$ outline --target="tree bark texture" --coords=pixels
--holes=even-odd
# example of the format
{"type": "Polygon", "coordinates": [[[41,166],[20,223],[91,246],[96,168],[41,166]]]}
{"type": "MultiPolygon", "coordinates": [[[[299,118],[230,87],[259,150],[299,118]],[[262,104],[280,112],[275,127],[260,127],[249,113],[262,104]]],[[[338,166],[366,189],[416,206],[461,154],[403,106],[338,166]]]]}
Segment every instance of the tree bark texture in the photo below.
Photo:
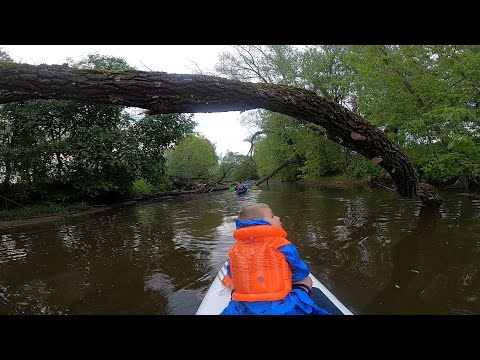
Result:
{"type": "Polygon", "coordinates": [[[5,103],[36,99],[45,99],[68,100],[142,108],[148,110],[150,114],[185,113],[242,111],[260,108],[288,115],[300,121],[306,121],[322,126],[326,131],[326,135],[329,139],[355,151],[379,164],[390,174],[396,185],[398,194],[407,197],[417,196],[426,204],[438,204],[442,201],[433,186],[419,188],[418,176],[409,158],[381,131],[353,112],[333,101],[321,97],[310,91],[294,87],[271,84],[242,82],[213,76],[184,74],[169,74],[162,72],[81,70],[58,65],[35,65],[0,62],[0,103],[5,103]]]}

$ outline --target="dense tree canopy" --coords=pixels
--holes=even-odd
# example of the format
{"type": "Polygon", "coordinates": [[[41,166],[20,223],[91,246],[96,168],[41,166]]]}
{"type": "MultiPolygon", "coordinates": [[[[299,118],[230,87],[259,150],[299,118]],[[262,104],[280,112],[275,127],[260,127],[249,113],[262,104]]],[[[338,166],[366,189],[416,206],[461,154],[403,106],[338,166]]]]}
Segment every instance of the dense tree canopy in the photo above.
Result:
{"type": "Polygon", "coordinates": [[[166,163],[167,173],[172,180],[179,187],[187,186],[191,187],[195,182],[208,183],[210,178],[213,174],[215,169],[218,164],[218,158],[215,151],[215,147],[208,139],[203,136],[198,134],[194,134],[186,137],[179,142],[177,146],[166,154],[166,163]]]}
{"type": "Polygon", "coordinates": [[[406,155],[380,130],[366,121],[359,115],[333,101],[320,96],[311,91],[289,86],[240,82],[213,76],[198,75],[168,74],[159,72],[82,70],[69,68],[64,66],[4,63],[0,64],[0,103],[5,103],[36,99],[56,99],[119,105],[146,108],[153,114],[160,114],[194,112],[212,112],[261,108],[293,117],[303,122],[309,122],[320,125],[326,130],[325,135],[330,139],[358,152],[380,164],[393,178],[401,195],[410,197],[417,195],[426,203],[437,203],[441,201],[434,188],[421,185],[414,167],[406,155]]]}
{"type": "MultiPolygon", "coordinates": [[[[397,46],[393,45],[355,46],[339,45],[295,46],[286,45],[244,46],[237,45],[228,53],[222,54],[216,67],[217,73],[231,79],[190,75],[170,76],[164,73],[135,72],[122,60],[93,55],[74,66],[90,70],[81,76],[64,67],[35,68],[32,73],[24,66],[19,73],[8,67],[9,63],[2,63],[3,82],[0,86],[0,95],[5,103],[25,99],[44,99],[59,98],[92,103],[136,106],[147,109],[152,113],[170,113],[265,109],[256,113],[262,136],[255,138],[254,163],[259,173],[264,175],[293,155],[297,160],[288,163],[276,176],[290,181],[342,174],[366,177],[383,176],[379,169],[390,175],[397,187],[397,191],[404,196],[425,195],[422,181],[438,184],[448,184],[463,179],[464,183],[478,184],[480,173],[478,90],[480,55],[479,46],[439,45],[397,46]],[[142,89],[143,99],[131,97],[124,88],[131,85],[142,89]],[[147,81],[141,84],[135,83],[134,77],[147,81]],[[100,89],[90,86],[98,81],[100,89]],[[367,161],[359,159],[358,154],[365,156],[367,161]],[[110,70],[102,73],[94,69],[110,70]]],[[[7,145],[4,149],[5,157],[24,158],[22,166],[35,168],[27,153],[9,151],[7,145]]],[[[24,133],[37,131],[26,120],[24,133]]],[[[11,121],[4,124],[5,134],[16,124],[11,121]]],[[[18,132],[12,142],[20,142],[22,132],[18,132]]],[[[35,177],[46,172],[36,166],[35,177]]],[[[0,53],[2,60],[11,60],[6,53],[0,53]]],[[[57,162],[57,175],[65,165],[57,162]]],[[[11,144],[10,139],[4,135],[4,143],[11,144]]],[[[429,200],[439,199],[433,192],[429,200]]],[[[151,173],[160,173],[156,168],[151,173]]]]}
{"type": "MultiPolygon", "coordinates": [[[[136,179],[146,179],[149,183],[160,187],[167,182],[164,167],[164,152],[185,136],[191,133],[195,125],[190,116],[179,114],[157,115],[148,116],[139,111],[131,112],[119,106],[66,100],[26,100],[0,105],[0,173],[2,180],[2,195],[15,203],[66,202],[89,200],[112,200],[129,194],[136,179]]],[[[76,69],[104,69],[119,71],[132,70],[124,60],[93,54],[78,62],[70,64],[76,69]]],[[[11,60],[3,55],[4,60],[11,60]]]]}
{"type": "MultiPolygon", "coordinates": [[[[216,69],[219,74],[234,79],[266,83],[275,82],[310,89],[319,95],[335,101],[357,113],[379,128],[405,151],[417,170],[421,179],[439,186],[449,186],[478,187],[480,180],[480,133],[478,90],[474,82],[479,79],[480,59],[478,46],[443,45],[387,46],[383,45],[361,46],[330,45],[300,46],[270,45],[234,46],[234,50],[227,54],[222,55],[216,69]],[[288,60],[293,66],[281,65],[288,60]]],[[[283,132],[286,124],[293,130],[287,119],[273,123],[269,120],[271,116],[268,111],[254,113],[257,118],[253,123],[250,115],[246,123],[255,124],[269,141],[271,145],[260,147],[260,141],[254,150],[261,159],[267,157],[274,161],[259,166],[259,173],[266,173],[271,168],[282,165],[283,159],[275,159],[275,152],[289,151],[293,146],[302,156],[305,162],[292,162],[275,177],[287,180],[296,170],[298,179],[342,174],[369,179],[381,178],[387,181],[386,173],[346,147],[338,147],[329,151],[319,143],[317,149],[306,150],[311,146],[310,136],[295,136],[289,140],[278,137],[278,133],[283,132]]],[[[316,129],[308,124],[297,122],[298,133],[317,131],[318,135],[326,132],[321,125],[316,129]]]]}

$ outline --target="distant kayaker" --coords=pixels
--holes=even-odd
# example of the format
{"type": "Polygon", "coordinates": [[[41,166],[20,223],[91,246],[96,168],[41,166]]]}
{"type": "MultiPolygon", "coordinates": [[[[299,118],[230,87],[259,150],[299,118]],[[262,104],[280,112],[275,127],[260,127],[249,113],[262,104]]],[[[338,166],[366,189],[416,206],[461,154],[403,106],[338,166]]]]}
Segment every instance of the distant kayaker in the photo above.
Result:
{"type": "Polygon", "coordinates": [[[236,191],[243,190],[247,190],[247,189],[244,182],[240,182],[235,188],[236,191]]]}
{"type": "Polygon", "coordinates": [[[222,281],[223,285],[233,288],[231,299],[220,315],[288,315],[307,314],[330,315],[330,313],[316,305],[309,295],[314,282],[309,276],[309,269],[307,264],[301,260],[295,245],[286,239],[287,234],[283,228],[279,217],[275,215],[268,205],[263,203],[247,206],[242,209],[236,221],[236,229],[233,235],[236,241],[229,252],[229,259],[227,267],[227,274],[222,281]]]}

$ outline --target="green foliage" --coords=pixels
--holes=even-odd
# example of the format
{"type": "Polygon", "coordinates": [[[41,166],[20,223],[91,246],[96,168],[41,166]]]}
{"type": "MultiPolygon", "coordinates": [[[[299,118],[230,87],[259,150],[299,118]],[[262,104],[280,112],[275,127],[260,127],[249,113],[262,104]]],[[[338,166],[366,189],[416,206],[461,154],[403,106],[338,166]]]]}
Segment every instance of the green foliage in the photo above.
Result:
{"type": "Polygon", "coordinates": [[[257,165],[251,157],[228,151],[220,160],[220,164],[213,169],[213,175],[217,182],[234,181],[243,181],[246,179],[254,179],[258,177],[257,170],[257,165]]]}
{"type": "MultiPolygon", "coordinates": [[[[134,179],[143,178],[157,188],[165,188],[169,186],[165,171],[164,151],[193,131],[195,124],[192,120],[192,115],[175,114],[155,116],[138,115],[134,116],[121,107],[99,105],[69,101],[38,100],[7,104],[0,107],[0,174],[6,194],[25,203],[36,201],[51,201],[68,202],[81,200],[92,201],[110,201],[130,195],[134,179]],[[58,187],[52,191],[53,184],[58,187]]],[[[113,71],[117,70],[122,71],[132,69],[123,59],[93,54],[74,64],[73,67],[113,71]]]]}
{"type": "Polygon", "coordinates": [[[347,175],[350,177],[369,181],[391,177],[382,167],[359,155],[353,156],[353,158],[347,169],[347,175]]]}
{"type": "Polygon", "coordinates": [[[428,145],[419,144],[411,145],[406,148],[406,154],[415,159],[415,165],[419,171],[419,175],[426,181],[434,184],[451,183],[459,177],[463,176],[474,179],[480,177],[480,145],[469,137],[461,136],[452,139],[446,144],[439,142],[428,145]]]}
{"type": "MultiPolygon", "coordinates": [[[[262,178],[270,175],[286,161],[294,159],[294,156],[291,149],[276,140],[272,137],[268,137],[258,141],[255,145],[255,151],[253,157],[258,167],[259,178],[262,178]]],[[[297,180],[300,173],[298,164],[292,162],[290,163],[276,174],[272,179],[291,181],[297,180]]]]}
{"type": "Polygon", "coordinates": [[[196,134],[188,136],[179,142],[174,148],[166,153],[166,166],[168,178],[172,179],[173,183],[180,187],[189,187],[193,186],[195,182],[213,182],[212,176],[213,172],[212,168],[218,166],[218,157],[215,151],[215,146],[207,139],[203,135],[196,134]]]}
{"type": "Polygon", "coordinates": [[[299,136],[295,143],[296,147],[298,153],[302,154],[305,160],[301,169],[303,179],[312,180],[324,177],[334,176],[342,173],[344,152],[339,145],[332,142],[326,139],[322,135],[323,131],[317,126],[307,126],[300,130],[299,136]]]}
{"type": "Polygon", "coordinates": [[[320,46],[310,46],[306,48],[300,56],[301,66],[301,77],[305,87],[315,92],[319,95],[327,98],[346,106],[355,107],[353,104],[352,79],[354,72],[354,67],[347,61],[348,51],[347,47],[343,45],[324,45],[320,46]]]}
{"type": "Polygon", "coordinates": [[[479,163],[473,163],[470,158],[461,153],[444,153],[431,158],[429,163],[425,165],[422,169],[425,176],[431,183],[440,182],[447,183],[458,178],[461,175],[467,175],[467,177],[478,177],[480,174],[480,168],[479,163]]]}
{"type": "Polygon", "coordinates": [[[154,192],[155,188],[144,179],[139,179],[135,181],[134,182],[132,186],[132,194],[134,197],[138,197],[150,194],[150,193],[154,192]]]}
{"type": "Polygon", "coordinates": [[[239,167],[233,171],[232,175],[229,179],[233,181],[243,181],[251,179],[257,179],[258,177],[257,165],[253,158],[242,155],[244,158],[239,167]]]}
{"type": "Polygon", "coordinates": [[[98,53],[91,53],[93,54],[88,54],[85,58],[77,62],[70,59],[69,60],[73,67],[84,69],[96,69],[114,71],[120,71],[131,70],[135,69],[127,63],[125,59],[116,57],[102,55],[98,53]]]}
{"type": "MultiPolygon", "coordinates": [[[[263,115],[264,119],[262,129],[267,136],[255,143],[254,150],[254,159],[258,167],[258,172],[261,178],[269,175],[288,160],[292,160],[297,156],[301,155],[297,148],[297,144],[303,136],[301,132],[302,126],[295,119],[278,113],[265,112],[263,115]]],[[[300,168],[300,163],[296,162],[291,162],[276,174],[274,178],[279,180],[296,181],[301,173],[300,168]]]]}
{"type": "MultiPolygon", "coordinates": [[[[321,95],[348,105],[353,104],[352,85],[352,75],[354,67],[345,60],[347,51],[347,46],[310,46],[305,48],[286,46],[234,46],[236,52],[223,54],[216,69],[220,73],[239,80],[271,82],[296,86],[310,89],[321,95]]],[[[292,162],[275,175],[276,179],[294,181],[300,178],[314,179],[320,176],[334,175],[340,172],[345,151],[338,146],[323,138],[323,130],[319,127],[302,125],[295,120],[286,116],[260,110],[247,115],[243,122],[258,126],[267,138],[256,141],[254,157],[260,177],[268,176],[286,161],[297,157],[305,162],[292,162]]]]}
{"type": "Polygon", "coordinates": [[[359,110],[369,121],[385,130],[388,136],[402,145],[416,166],[420,174],[435,184],[450,181],[460,174],[475,178],[478,161],[474,145],[480,131],[479,122],[479,94],[477,85],[480,78],[480,59],[477,46],[442,45],[434,46],[421,45],[383,46],[374,46],[352,46],[349,61],[357,66],[355,82],[360,104],[359,110]],[[459,138],[470,139],[471,142],[457,142],[457,146],[452,146],[459,138]]]}
{"type": "Polygon", "coordinates": [[[253,159],[245,159],[245,161],[241,163],[239,167],[233,171],[229,177],[228,178],[229,181],[237,182],[241,181],[245,181],[247,179],[254,179],[258,178],[258,174],[256,170],[256,165],[253,159]]]}
{"type": "MultiPolygon", "coordinates": [[[[0,178],[4,194],[27,203],[33,201],[67,201],[111,199],[128,195],[132,191],[144,191],[149,185],[156,190],[192,186],[197,182],[235,181],[268,176],[287,160],[296,159],[278,173],[274,178],[290,181],[346,174],[367,179],[388,176],[382,168],[340,146],[325,139],[323,128],[310,124],[301,124],[293,118],[263,110],[249,111],[242,121],[260,129],[264,133],[255,141],[253,159],[239,154],[228,154],[218,162],[213,145],[203,138],[191,135],[195,125],[191,116],[174,114],[157,116],[135,115],[120,107],[61,101],[38,101],[0,105],[0,178]],[[141,178],[146,184],[134,183],[141,178]]],[[[390,139],[402,146],[422,177],[432,183],[450,183],[460,176],[480,180],[480,90],[480,46],[446,45],[324,45],[320,46],[256,45],[242,46],[236,45],[232,52],[223,54],[216,68],[218,73],[240,80],[291,85],[308,89],[348,107],[385,132],[390,139]]],[[[72,67],[123,73],[132,69],[124,59],[93,54],[78,62],[70,61],[72,67]]],[[[0,49],[0,61],[11,61],[10,56],[0,49]]]]}
{"type": "Polygon", "coordinates": [[[167,149],[171,148],[179,141],[192,133],[196,124],[193,120],[193,115],[173,114],[163,115],[145,116],[137,121],[134,127],[134,135],[138,142],[138,152],[140,160],[140,173],[148,182],[157,187],[164,187],[167,181],[167,177],[165,171],[165,159],[164,154],[167,149]]]}
{"type": "MultiPolygon", "coordinates": [[[[312,90],[320,95],[338,102],[361,114],[370,122],[384,131],[389,138],[403,147],[417,167],[418,172],[432,182],[441,183],[453,181],[458,175],[478,179],[478,148],[480,129],[480,93],[477,88],[480,81],[480,47],[476,45],[365,45],[277,46],[235,46],[232,52],[223,54],[216,68],[219,73],[239,80],[256,81],[294,85],[312,90]]],[[[374,177],[378,175],[374,170],[382,167],[375,167],[359,165],[355,158],[350,159],[348,150],[336,145],[328,146],[320,139],[323,132],[322,128],[314,129],[317,133],[311,137],[302,132],[303,125],[289,123],[285,117],[274,115],[266,111],[259,111],[245,120],[260,127],[265,137],[255,148],[259,174],[264,177],[279,166],[286,157],[298,155],[305,160],[301,168],[301,177],[309,179],[331,175],[342,171],[353,172],[355,176],[374,177]]],[[[293,179],[298,169],[292,164],[275,176],[282,179],[293,179]]]]}

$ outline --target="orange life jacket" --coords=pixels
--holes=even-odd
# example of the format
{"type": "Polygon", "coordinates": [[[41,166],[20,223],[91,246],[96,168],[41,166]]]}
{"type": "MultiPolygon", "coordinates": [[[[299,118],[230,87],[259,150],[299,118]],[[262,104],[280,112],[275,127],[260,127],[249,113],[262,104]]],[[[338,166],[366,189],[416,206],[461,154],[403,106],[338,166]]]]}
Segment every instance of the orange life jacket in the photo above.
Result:
{"type": "Polygon", "coordinates": [[[286,232],[282,228],[268,225],[257,225],[255,226],[244,227],[235,231],[233,235],[237,241],[229,251],[230,269],[235,290],[232,295],[232,298],[239,301],[270,301],[282,299],[288,294],[292,287],[292,273],[284,255],[277,248],[291,243],[286,238],[286,232]]]}

